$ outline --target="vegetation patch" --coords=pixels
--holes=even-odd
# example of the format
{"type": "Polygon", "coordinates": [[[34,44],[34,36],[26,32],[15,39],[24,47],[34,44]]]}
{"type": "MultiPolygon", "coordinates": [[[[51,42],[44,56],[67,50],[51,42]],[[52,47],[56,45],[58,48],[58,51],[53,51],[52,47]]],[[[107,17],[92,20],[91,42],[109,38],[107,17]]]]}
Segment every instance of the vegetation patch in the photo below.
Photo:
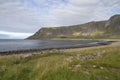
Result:
{"type": "Polygon", "coordinates": [[[8,57],[0,58],[0,80],[119,80],[120,78],[120,63],[119,65],[120,59],[120,46],[110,46],[108,47],[104,47],[85,49],[79,50],[67,52],[67,51],[59,53],[60,52],[54,52],[39,54],[35,56],[31,56],[23,59],[16,57],[8,57]]]}

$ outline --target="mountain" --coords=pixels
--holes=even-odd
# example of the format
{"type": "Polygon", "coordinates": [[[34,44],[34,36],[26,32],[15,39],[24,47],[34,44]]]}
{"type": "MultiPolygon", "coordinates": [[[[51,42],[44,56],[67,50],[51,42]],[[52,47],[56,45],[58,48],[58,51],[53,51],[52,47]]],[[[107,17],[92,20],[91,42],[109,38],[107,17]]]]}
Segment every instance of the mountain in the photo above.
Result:
{"type": "Polygon", "coordinates": [[[103,21],[97,21],[89,22],[84,24],[78,25],[68,26],[58,27],[42,28],[37,32],[33,35],[27,38],[30,39],[72,39],[76,38],[80,39],[78,38],[83,39],[89,39],[93,38],[91,39],[98,38],[120,38],[120,15],[116,15],[112,16],[109,20],[103,21]]]}

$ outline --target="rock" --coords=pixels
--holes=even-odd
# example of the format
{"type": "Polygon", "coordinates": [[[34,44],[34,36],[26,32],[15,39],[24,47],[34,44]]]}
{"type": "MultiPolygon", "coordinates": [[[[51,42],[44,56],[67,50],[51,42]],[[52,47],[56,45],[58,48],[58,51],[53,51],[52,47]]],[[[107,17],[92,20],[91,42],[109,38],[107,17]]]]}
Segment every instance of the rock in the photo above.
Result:
{"type": "Polygon", "coordinates": [[[70,58],[69,56],[66,60],[69,62],[73,62],[72,61],[74,57],[72,56],[70,58]]]}
{"type": "Polygon", "coordinates": [[[78,64],[79,65],[75,65],[76,68],[80,68],[82,66],[78,64]]]}
{"type": "Polygon", "coordinates": [[[89,72],[85,71],[84,73],[88,75],[89,75],[89,72]]]}
{"type": "Polygon", "coordinates": [[[80,69],[81,65],[77,64],[79,65],[75,65],[71,66],[73,67],[72,71],[78,71],[80,69]]]}
{"type": "Polygon", "coordinates": [[[33,55],[31,54],[24,54],[20,56],[20,59],[24,59],[29,57],[33,55]]]}
{"type": "Polygon", "coordinates": [[[79,54],[77,54],[76,58],[79,60],[83,57],[79,54]]]}
{"type": "Polygon", "coordinates": [[[104,77],[100,78],[100,80],[109,80],[109,78],[107,77],[104,77]]]}
{"type": "Polygon", "coordinates": [[[96,54],[84,55],[85,56],[78,54],[76,55],[76,59],[79,60],[88,60],[95,59],[101,56],[101,54],[100,53],[96,53],[96,54]]]}
{"type": "Polygon", "coordinates": [[[93,68],[96,68],[98,66],[94,65],[93,64],[93,68]]]}
{"type": "Polygon", "coordinates": [[[105,68],[101,67],[99,68],[103,70],[105,68]]]}

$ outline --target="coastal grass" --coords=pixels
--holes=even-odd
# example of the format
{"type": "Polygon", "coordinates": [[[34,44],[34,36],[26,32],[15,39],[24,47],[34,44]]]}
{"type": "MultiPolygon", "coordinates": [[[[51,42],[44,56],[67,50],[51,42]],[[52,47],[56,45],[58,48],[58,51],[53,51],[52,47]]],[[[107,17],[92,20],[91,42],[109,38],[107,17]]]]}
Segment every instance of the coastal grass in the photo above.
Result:
{"type": "Polygon", "coordinates": [[[22,59],[18,57],[14,56],[10,57],[0,57],[0,80],[120,80],[120,46],[106,46],[108,47],[103,47],[89,48],[77,50],[66,51],[61,53],[57,52],[50,53],[40,54],[22,59]],[[97,53],[98,53],[102,55],[98,57],[93,59],[77,59],[77,56],[80,55],[84,57],[85,56],[96,54],[97,53]]]}

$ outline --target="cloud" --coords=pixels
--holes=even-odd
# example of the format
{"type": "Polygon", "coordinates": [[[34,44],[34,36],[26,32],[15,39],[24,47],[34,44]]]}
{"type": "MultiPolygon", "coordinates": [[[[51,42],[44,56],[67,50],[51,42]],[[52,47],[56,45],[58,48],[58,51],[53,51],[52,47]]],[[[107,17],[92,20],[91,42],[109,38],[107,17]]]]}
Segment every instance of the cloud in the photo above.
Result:
{"type": "Polygon", "coordinates": [[[88,0],[69,0],[70,4],[81,6],[91,6],[89,5],[93,6],[99,2],[101,0],[90,0],[92,1],[88,0]]]}
{"type": "Polygon", "coordinates": [[[4,34],[0,34],[0,39],[9,39],[9,36],[4,34]]]}
{"type": "Polygon", "coordinates": [[[0,0],[0,31],[12,32],[17,33],[34,33],[42,27],[48,27],[59,26],[70,25],[79,24],[91,21],[101,20],[105,20],[109,18],[111,16],[115,14],[119,14],[120,12],[120,0],[0,0]]]}
{"type": "Polygon", "coordinates": [[[12,32],[0,31],[0,39],[21,39],[26,38],[30,35],[32,35],[32,33],[22,33],[12,32]]]}
{"type": "Polygon", "coordinates": [[[107,0],[90,0],[92,1],[86,0],[69,0],[69,3],[67,5],[63,5],[59,6],[52,10],[51,11],[51,15],[55,17],[56,17],[56,23],[60,25],[70,25],[79,24],[91,21],[101,20],[105,20],[109,18],[110,16],[120,13],[120,9],[118,5],[120,5],[120,0],[113,0],[115,1],[107,0]]]}
{"type": "Polygon", "coordinates": [[[70,0],[70,2],[66,5],[68,6],[62,5],[52,10],[51,13],[52,16],[56,17],[56,23],[60,25],[67,25],[78,24],[86,22],[88,22],[93,14],[94,10],[95,12],[96,5],[89,6],[85,6],[85,5],[89,5],[94,4],[92,2],[88,3],[85,4],[85,1],[80,2],[82,1],[78,0],[80,1],[77,0],[73,1],[74,0],[70,0]]]}
{"type": "Polygon", "coordinates": [[[115,1],[111,0],[101,0],[101,1],[98,6],[97,8],[96,6],[96,11],[94,13],[94,18],[93,16],[92,20],[103,20],[108,19],[112,16],[116,14],[120,14],[120,7],[119,9],[120,4],[120,0],[113,0],[115,1]]]}

